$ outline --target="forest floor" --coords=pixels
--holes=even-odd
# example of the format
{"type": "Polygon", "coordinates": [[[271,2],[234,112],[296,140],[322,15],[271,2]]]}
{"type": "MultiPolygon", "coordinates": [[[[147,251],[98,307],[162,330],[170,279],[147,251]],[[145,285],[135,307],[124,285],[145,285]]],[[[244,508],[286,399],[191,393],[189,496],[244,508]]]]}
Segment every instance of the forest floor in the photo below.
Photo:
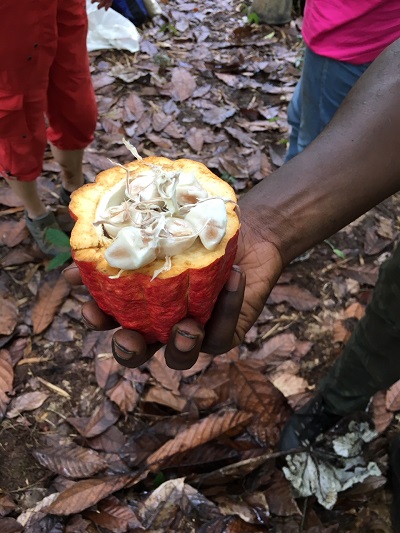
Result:
{"type": "MultiPolygon", "coordinates": [[[[171,371],[157,355],[139,369],[123,369],[111,359],[110,332],[88,332],[80,320],[80,305],[90,298],[85,288],[70,288],[60,275],[61,269],[46,271],[47,261],[34,246],[26,228],[20,203],[4,183],[0,184],[0,421],[0,531],[4,533],[149,532],[243,533],[252,532],[390,532],[390,488],[387,478],[387,441],[398,426],[399,386],[376,394],[367,413],[355,414],[358,425],[375,423],[376,436],[360,449],[360,468],[376,461],[372,474],[346,490],[321,487],[308,496],[299,496],[285,477],[286,461],[276,450],[280,429],[292,410],[305,403],[344,346],[370,298],[380,266],[392,250],[399,233],[400,197],[393,196],[317,247],[304,262],[294,262],[284,271],[262,314],[240,347],[214,359],[204,353],[191,371],[171,371]]],[[[84,172],[88,180],[111,165],[109,158],[122,163],[132,158],[121,141],[126,136],[142,155],[160,155],[175,159],[184,157],[200,161],[233,185],[239,197],[282,165],[288,138],[286,110],[300,73],[302,56],[301,17],[286,26],[274,27],[248,22],[245,3],[237,0],[191,2],[168,0],[162,3],[164,14],[141,28],[140,52],[104,51],[90,53],[92,73],[100,113],[94,141],[85,153],[84,172]]],[[[39,185],[43,196],[67,231],[72,228],[67,210],[58,205],[58,168],[47,150],[39,185]]],[[[323,486],[326,460],[335,469],[339,462],[326,451],[336,438],[348,432],[348,420],[311,454],[314,469],[309,475],[323,486]]]]}

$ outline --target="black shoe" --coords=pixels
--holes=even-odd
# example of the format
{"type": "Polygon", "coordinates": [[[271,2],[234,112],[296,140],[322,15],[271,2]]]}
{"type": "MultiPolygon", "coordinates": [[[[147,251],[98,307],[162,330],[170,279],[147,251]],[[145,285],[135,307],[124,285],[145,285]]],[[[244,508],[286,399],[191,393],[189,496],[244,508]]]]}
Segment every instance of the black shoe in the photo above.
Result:
{"type": "Polygon", "coordinates": [[[400,533],[400,434],[397,434],[390,443],[389,452],[389,475],[393,496],[391,512],[392,522],[392,528],[394,533],[400,533]]]}
{"type": "Polygon", "coordinates": [[[296,449],[306,447],[313,443],[319,435],[334,427],[342,417],[332,413],[327,410],[321,394],[318,393],[298,411],[291,416],[286,423],[282,431],[279,444],[279,451],[287,451],[296,449]]]}

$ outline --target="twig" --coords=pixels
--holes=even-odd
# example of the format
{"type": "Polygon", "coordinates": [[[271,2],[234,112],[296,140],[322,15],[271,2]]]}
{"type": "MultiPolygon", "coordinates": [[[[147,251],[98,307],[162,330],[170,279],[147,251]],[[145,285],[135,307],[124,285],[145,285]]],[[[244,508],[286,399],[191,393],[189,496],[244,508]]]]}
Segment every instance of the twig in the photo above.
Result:
{"type": "Polygon", "coordinates": [[[40,377],[37,377],[37,378],[40,382],[51,390],[64,397],[70,399],[70,394],[64,390],[53,384],[47,381],[40,377]]]}

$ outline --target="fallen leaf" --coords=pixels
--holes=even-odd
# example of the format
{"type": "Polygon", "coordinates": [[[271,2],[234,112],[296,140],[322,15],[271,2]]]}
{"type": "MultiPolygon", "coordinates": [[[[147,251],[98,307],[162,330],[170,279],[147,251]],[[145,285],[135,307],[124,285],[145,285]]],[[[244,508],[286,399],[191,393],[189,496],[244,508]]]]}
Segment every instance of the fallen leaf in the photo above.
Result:
{"type": "Polygon", "coordinates": [[[235,411],[227,411],[210,415],[179,433],[175,438],[168,441],[155,452],[148,457],[147,463],[152,471],[159,470],[166,461],[171,457],[212,440],[224,434],[238,431],[248,422],[253,418],[253,414],[235,411]]]}
{"type": "Polygon", "coordinates": [[[6,494],[2,494],[1,496],[0,494],[0,515],[1,517],[5,516],[10,513],[15,509],[17,508],[17,504],[7,495],[6,494]]]}
{"type": "Polygon", "coordinates": [[[91,417],[85,417],[81,418],[75,417],[66,418],[68,422],[75,427],[82,436],[88,438],[94,437],[99,435],[114,424],[118,419],[120,415],[120,412],[117,406],[113,403],[107,400],[106,400],[95,409],[91,417]]]}
{"type": "Polygon", "coordinates": [[[220,497],[216,498],[219,510],[223,514],[228,516],[237,515],[247,524],[256,524],[266,526],[269,522],[269,511],[267,501],[265,495],[260,492],[253,492],[253,494],[236,496],[232,495],[220,497]]]}
{"type": "Polygon", "coordinates": [[[389,411],[395,412],[400,411],[400,381],[397,381],[389,388],[386,394],[386,409],[389,411]]]}
{"type": "Polygon", "coordinates": [[[176,101],[182,102],[186,100],[191,97],[196,88],[196,83],[195,79],[186,68],[176,67],[172,69],[171,84],[170,94],[172,98],[176,101]]]}
{"type": "Polygon", "coordinates": [[[221,124],[230,117],[234,115],[236,111],[231,107],[226,107],[220,106],[210,105],[208,109],[201,110],[202,116],[205,123],[213,125],[217,125],[221,124]]]}
{"type": "Polygon", "coordinates": [[[89,511],[84,512],[84,517],[88,518],[96,525],[109,531],[117,533],[122,533],[130,531],[134,528],[143,529],[142,525],[133,511],[128,505],[124,504],[114,496],[110,496],[98,503],[96,511],[89,511]]]}
{"type": "Polygon", "coordinates": [[[347,307],[344,313],[344,317],[347,318],[355,318],[359,320],[364,316],[365,312],[365,306],[357,302],[356,302],[347,307]]]}
{"type": "Polygon", "coordinates": [[[309,388],[309,384],[304,378],[288,373],[283,372],[276,375],[270,376],[271,381],[276,388],[286,397],[295,394],[299,394],[304,392],[309,388]]]}
{"type": "Polygon", "coordinates": [[[192,126],[186,136],[186,140],[187,142],[194,152],[201,152],[202,149],[204,144],[204,137],[203,130],[192,126]]]}
{"type": "Polygon", "coordinates": [[[17,305],[13,297],[6,297],[2,296],[4,297],[0,297],[0,314],[1,318],[0,325],[0,335],[8,335],[12,334],[18,322],[18,315],[19,313],[17,305]]]}
{"type": "Polygon", "coordinates": [[[299,311],[308,311],[313,310],[320,305],[320,300],[314,296],[307,289],[301,288],[295,285],[276,285],[273,289],[268,299],[268,303],[275,304],[285,302],[287,303],[295,309],[299,311]]]}
{"type": "Polygon", "coordinates": [[[185,523],[185,515],[189,518],[193,526],[193,521],[195,516],[201,515],[202,520],[214,518],[220,514],[216,505],[195,489],[184,482],[184,478],[179,478],[166,481],[153,491],[141,504],[139,510],[139,516],[146,531],[194,531],[186,528],[190,525],[185,523]]]}
{"type": "Polygon", "coordinates": [[[57,311],[69,293],[70,289],[69,285],[63,277],[56,273],[45,278],[44,282],[40,285],[36,300],[31,312],[33,327],[33,331],[36,335],[43,332],[52,322],[57,311]]]}
{"type": "Polygon", "coordinates": [[[135,477],[127,475],[119,475],[102,478],[85,480],[77,482],[71,487],[60,493],[56,499],[44,509],[49,513],[59,515],[69,515],[80,512],[94,505],[104,498],[123,488],[134,481],[135,477]]]}
{"type": "MultiPolygon", "coordinates": [[[[95,358],[95,372],[96,380],[98,384],[102,389],[107,390],[115,386],[118,381],[119,377],[119,373],[121,369],[121,365],[116,361],[111,353],[98,353],[95,358]]],[[[109,347],[111,347],[111,343],[109,347]]]]}
{"type": "Polygon", "coordinates": [[[19,221],[7,220],[0,222],[0,245],[6,246],[10,248],[14,247],[21,243],[24,239],[28,237],[29,232],[26,226],[24,218],[21,218],[19,221]]]}
{"type": "Polygon", "coordinates": [[[178,393],[180,383],[181,373],[166,366],[164,358],[162,351],[158,351],[150,360],[147,365],[148,369],[153,377],[160,385],[166,389],[171,391],[176,394],[178,393]]]}
{"type": "Polygon", "coordinates": [[[145,107],[142,100],[139,95],[131,91],[128,96],[124,102],[124,107],[130,111],[131,115],[131,120],[138,121],[141,119],[145,111],[145,107]]]}
{"type": "Polygon", "coordinates": [[[100,450],[111,453],[119,453],[125,444],[126,442],[126,438],[124,434],[115,426],[112,426],[103,433],[97,436],[87,440],[88,445],[96,450],[100,450]]]}
{"type": "Polygon", "coordinates": [[[122,377],[112,388],[107,390],[107,395],[113,402],[117,404],[122,413],[126,415],[134,410],[138,403],[140,398],[138,393],[136,389],[131,382],[123,378],[122,377]]]}
{"type": "Polygon", "coordinates": [[[0,421],[4,418],[10,398],[6,394],[11,391],[13,387],[14,376],[14,372],[12,363],[11,358],[8,351],[3,348],[0,352],[0,421]]]}
{"type": "Polygon", "coordinates": [[[301,512],[294,498],[292,489],[289,481],[284,476],[280,470],[275,469],[272,475],[271,482],[265,493],[266,497],[271,513],[278,516],[289,516],[296,515],[301,516],[301,512]]]}
{"type": "Polygon", "coordinates": [[[18,533],[23,531],[23,526],[15,519],[11,517],[7,517],[5,518],[0,518],[0,531],[3,533],[18,533]]]}
{"type": "Polygon", "coordinates": [[[246,430],[255,437],[261,446],[265,446],[274,447],[278,441],[281,429],[284,423],[287,419],[290,413],[286,400],[282,393],[264,376],[252,367],[251,361],[247,361],[231,362],[230,367],[231,389],[231,397],[236,404],[241,409],[254,415],[253,420],[246,430]]]}
{"type": "Polygon", "coordinates": [[[167,390],[159,386],[153,386],[147,392],[142,399],[143,402],[152,402],[167,406],[179,412],[183,411],[185,408],[187,403],[186,399],[167,390]]]}
{"type": "Polygon", "coordinates": [[[34,410],[38,408],[46,401],[50,394],[39,391],[35,391],[33,392],[28,392],[20,395],[13,399],[10,405],[10,407],[7,413],[7,418],[14,418],[24,412],[34,410]]]}
{"type": "Polygon", "coordinates": [[[74,444],[66,446],[56,445],[34,450],[33,455],[40,464],[53,472],[68,478],[87,478],[104,470],[107,466],[107,462],[102,458],[100,454],[93,450],[81,447],[74,444]]]}

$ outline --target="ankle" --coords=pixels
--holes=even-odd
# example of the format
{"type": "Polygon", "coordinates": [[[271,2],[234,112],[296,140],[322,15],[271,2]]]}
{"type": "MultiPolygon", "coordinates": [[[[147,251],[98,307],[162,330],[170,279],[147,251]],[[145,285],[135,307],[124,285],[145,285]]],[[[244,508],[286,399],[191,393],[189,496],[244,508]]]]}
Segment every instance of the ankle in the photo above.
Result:
{"type": "Polygon", "coordinates": [[[30,220],[34,220],[39,219],[46,216],[49,212],[49,210],[45,207],[41,209],[32,209],[26,208],[26,213],[30,220]]]}

